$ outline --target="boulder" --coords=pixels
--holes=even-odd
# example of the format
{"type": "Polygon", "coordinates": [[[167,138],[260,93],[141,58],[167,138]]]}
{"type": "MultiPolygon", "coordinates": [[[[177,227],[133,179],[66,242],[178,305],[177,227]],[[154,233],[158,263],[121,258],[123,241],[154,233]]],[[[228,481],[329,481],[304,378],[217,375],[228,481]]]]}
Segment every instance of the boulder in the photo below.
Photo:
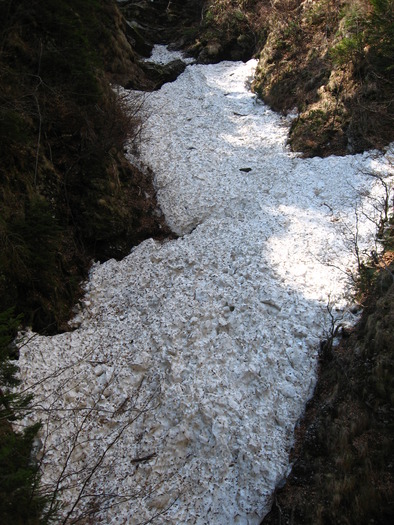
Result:
{"type": "Polygon", "coordinates": [[[126,35],[129,42],[135,51],[144,57],[149,57],[151,53],[153,46],[150,42],[147,41],[144,32],[144,28],[136,22],[132,21],[126,21],[126,35]]]}
{"type": "Polygon", "coordinates": [[[154,88],[155,90],[160,88],[164,83],[171,82],[175,81],[180,74],[185,70],[186,66],[185,62],[179,59],[172,61],[165,65],[148,62],[143,62],[140,64],[141,68],[144,72],[147,78],[153,82],[154,88]]]}

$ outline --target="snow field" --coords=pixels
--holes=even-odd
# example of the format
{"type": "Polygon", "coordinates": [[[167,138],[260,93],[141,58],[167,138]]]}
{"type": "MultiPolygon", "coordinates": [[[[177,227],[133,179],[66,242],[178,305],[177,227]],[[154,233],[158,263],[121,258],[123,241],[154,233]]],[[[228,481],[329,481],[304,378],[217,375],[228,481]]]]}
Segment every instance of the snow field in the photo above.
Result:
{"type": "MultiPolygon", "coordinates": [[[[246,87],[256,63],[189,65],[177,81],[146,97],[144,109],[148,118],[140,144],[140,158],[155,172],[159,201],[168,223],[181,238],[161,244],[150,239],[137,247],[124,259],[93,266],[82,309],[73,321],[76,331],[51,337],[34,336],[21,349],[20,366],[24,383],[32,386],[37,414],[43,419],[43,481],[50,486],[60,479],[64,515],[81,516],[94,501],[101,503],[95,524],[142,524],[155,517],[154,523],[167,524],[257,525],[268,510],[275,485],[289,472],[288,458],[294,427],[313,391],[318,342],[331,324],[326,305],[331,304],[336,316],[355,321],[347,306],[351,285],[349,270],[355,269],[354,236],[363,252],[372,249],[382,185],[362,171],[385,170],[385,158],[371,155],[301,159],[286,148],[289,119],[282,118],[257,101],[246,87]]],[[[166,53],[158,47],[156,60],[166,53]]]]}

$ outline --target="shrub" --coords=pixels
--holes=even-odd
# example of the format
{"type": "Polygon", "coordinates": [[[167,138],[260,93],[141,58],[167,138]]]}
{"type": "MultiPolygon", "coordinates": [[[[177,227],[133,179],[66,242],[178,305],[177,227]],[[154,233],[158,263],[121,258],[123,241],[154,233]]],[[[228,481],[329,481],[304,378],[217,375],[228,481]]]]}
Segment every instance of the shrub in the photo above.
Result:
{"type": "Polygon", "coordinates": [[[365,36],[365,32],[367,20],[367,13],[365,5],[359,4],[347,3],[342,13],[343,17],[340,25],[339,36],[339,40],[337,44],[331,48],[330,53],[335,65],[341,66],[348,63],[360,62],[364,56],[365,36]]]}
{"type": "Polygon", "coordinates": [[[10,309],[0,313],[0,522],[5,524],[22,525],[38,525],[41,513],[45,506],[47,500],[38,493],[39,473],[38,466],[32,457],[32,445],[40,426],[39,424],[32,425],[21,431],[17,431],[12,428],[11,420],[15,426],[29,408],[31,397],[27,395],[21,395],[14,392],[13,388],[18,385],[19,381],[16,376],[18,368],[15,362],[15,349],[12,342],[21,319],[12,315],[14,310],[10,309]]]}
{"type": "Polygon", "coordinates": [[[389,75],[393,75],[394,65],[393,61],[394,53],[394,0],[369,0],[373,8],[372,12],[369,17],[366,32],[366,41],[370,47],[369,51],[374,67],[389,75]]]}

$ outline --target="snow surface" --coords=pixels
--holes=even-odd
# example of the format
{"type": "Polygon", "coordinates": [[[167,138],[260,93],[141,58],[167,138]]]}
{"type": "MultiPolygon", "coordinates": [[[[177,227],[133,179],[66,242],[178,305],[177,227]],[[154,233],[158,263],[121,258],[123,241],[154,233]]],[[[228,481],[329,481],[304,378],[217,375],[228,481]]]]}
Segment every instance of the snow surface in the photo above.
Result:
{"type": "Polygon", "coordinates": [[[385,159],[372,155],[303,159],[289,152],[286,143],[289,121],[272,112],[246,89],[256,62],[189,66],[177,81],[146,97],[144,110],[148,118],[139,147],[142,160],[154,170],[160,203],[169,224],[181,237],[162,244],[147,239],[120,262],[112,260],[92,268],[83,306],[74,320],[77,330],[52,337],[31,336],[21,349],[20,364],[24,383],[32,386],[37,413],[43,420],[42,442],[43,480],[49,486],[59,478],[65,516],[81,493],[82,497],[70,516],[80,516],[96,498],[102,508],[94,523],[113,524],[141,524],[156,516],[154,523],[169,524],[257,525],[268,510],[273,489],[289,472],[288,456],[295,425],[313,391],[318,343],[331,326],[328,304],[334,317],[353,319],[345,304],[351,285],[350,272],[355,266],[354,248],[356,239],[362,253],[373,246],[376,216],[382,186],[378,180],[362,172],[385,170],[385,159]]]}
{"type": "Polygon", "coordinates": [[[181,51],[173,50],[168,50],[167,46],[161,45],[155,45],[152,50],[151,54],[152,55],[148,58],[144,60],[164,65],[174,60],[179,59],[183,61],[188,64],[192,63],[196,60],[194,58],[188,57],[181,51]]]}

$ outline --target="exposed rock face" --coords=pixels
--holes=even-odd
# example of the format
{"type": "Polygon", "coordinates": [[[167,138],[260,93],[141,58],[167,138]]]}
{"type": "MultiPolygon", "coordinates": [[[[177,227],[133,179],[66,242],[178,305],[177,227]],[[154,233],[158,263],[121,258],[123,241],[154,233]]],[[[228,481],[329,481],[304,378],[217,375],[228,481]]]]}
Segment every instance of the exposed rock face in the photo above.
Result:
{"type": "Polygon", "coordinates": [[[173,43],[177,42],[178,47],[182,47],[189,41],[193,41],[196,34],[196,26],[200,22],[203,0],[156,0],[152,2],[148,0],[128,0],[118,2],[126,19],[132,21],[138,21],[139,27],[139,32],[149,43],[173,43]]]}
{"type": "MultiPolygon", "coordinates": [[[[153,2],[146,0],[137,1],[127,0],[119,3],[126,21],[126,33],[129,43],[140,56],[149,59],[154,43],[171,43],[171,48],[178,49],[187,47],[187,43],[193,42],[197,33],[202,1],[188,1],[184,2],[160,0],[153,2]]],[[[172,82],[185,70],[185,64],[180,60],[176,60],[171,63],[161,64],[140,60],[138,64],[139,68],[143,73],[143,79],[138,75],[132,75],[121,84],[128,89],[139,89],[148,91],[157,90],[166,82],[172,82]]]]}

